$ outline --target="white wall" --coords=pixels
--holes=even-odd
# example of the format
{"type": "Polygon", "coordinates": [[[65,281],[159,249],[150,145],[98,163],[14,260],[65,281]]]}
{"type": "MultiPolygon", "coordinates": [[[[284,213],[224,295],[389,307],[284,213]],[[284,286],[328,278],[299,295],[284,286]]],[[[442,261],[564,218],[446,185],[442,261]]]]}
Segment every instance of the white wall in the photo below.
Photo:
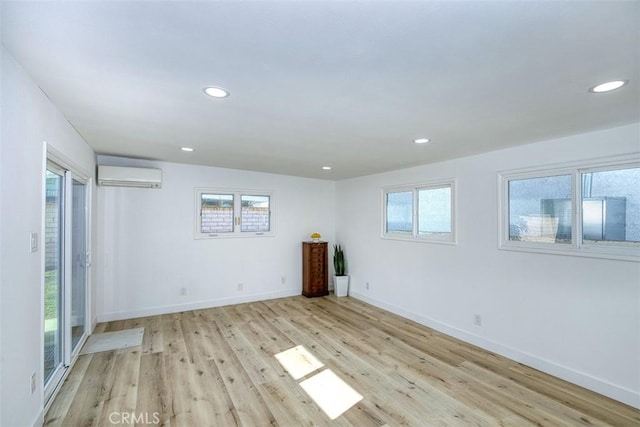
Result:
{"type": "MultiPolygon", "coordinates": [[[[2,65],[3,54],[1,50],[2,32],[0,29],[0,166],[2,165],[3,139],[3,134],[2,130],[3,126],[3,101],[2,77],[3,73],[1,63],[2,65]]],[[[2,382],[3,374],[3,360],[4,358],[2,350],[3,349],[2,342],[2,327],[0,327],[0,402],[3,401],[2,382]]],[[[2,246],[0,243],[0,321],[2,318],[2,310],[3,304],[2,299],[3,290],[2,281],[2,246]]],[[[0,170],[0,234],[2,230],[2,178],[1,167],[0,170]]],[[[0,423],[2,419],[2,404],[0,403],[0,423]]],[[[2,18],[2,4],[0,4],[0,23],[2,18]]]]}
{"type": "Polygon", "coordinates": [[[344,247],[351,279],[353,295],[447,333],[628,403],[640,407],[640,268],[639,263],[498,250],[497,171],[640,151],[640,126],[633,125],[524,146],[446,162],[338,182],[336,187],[337,213],[337,239],[344,247]],[[457,179],[458,242],[456,246],[387,240],[381,239],[381,187],[452,177],[457,179]],[[482,314],[482,327],[474,326],[474,313],[482,314]]]}
{"type": "Polygon", "coordinates": [[[99,164],[148,166],[162,168],[163,180],[162,188],[157,190],[128,188],[99,187],[99,228],[101,244],[98,307],[99,321],[128,318],[300,294],[301,290],[301,241],[308,240],[312,232],[319,231],[325,240],[334,241],[334,182],[270,174],[200,166],[146,161],[98,156],[99,164]],[[207,239],[194,239],[195,205],[195,187],[231,188],[273,191],[276,237],[207,239]],[[243,283],[244,291],[237,291],[237,283],[243,283]],[[187,295],[180,295],[182,287],[187,288],[187,295]],[[280,283],[284,275],[286,284],[280,283]]]}
{"type": "Polygon", "coordinates": [[[44,140],[75,165],[92,174],[95,168],[95,154],[3,46],[0,52],[2,99],[2,142],[0,158],[0,199],[1,215],[0,232],[1,238],[0,251],[2,255],[0,265],[0,332],[2,337],[0,390],[2,397],[0,401],[1,413],[0,426],[29,426],[41,421],[43,405],[42,377],[43,373],[43,302],[42,263],[43,190],[44,174],[43,168],[44,140]],[[30,235],[33,231],[39,233],[40,251],[30,254],[30,235]],[[33,395],[30,391],[30,375],[37,373],[37,389],[33,395]]]}

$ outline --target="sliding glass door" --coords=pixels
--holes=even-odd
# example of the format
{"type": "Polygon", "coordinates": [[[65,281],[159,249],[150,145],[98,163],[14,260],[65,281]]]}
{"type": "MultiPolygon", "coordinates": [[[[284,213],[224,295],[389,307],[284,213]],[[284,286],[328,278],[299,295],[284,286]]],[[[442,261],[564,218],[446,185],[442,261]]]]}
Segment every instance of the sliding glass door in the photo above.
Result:
{"type": "Polygon", "coordinates": [[[63,364],[62,342],[64,270],[64,171],[56,165],[49,163],[46,172],[45,234],[45,269],[44,292],[44,380],[45,388],[57,378],[61,377],[63,364]]]}
{"type": "Polygon", "coordinates": [[[49,398],[61,379],[72,358],[80,349],[86,334],[87,280],[88,252],[87,227],[88,187],[85,181],[59,165],[48,161],[46,173],[46,190],[44,240],[45,244],[44,313],[44,379],[45,401],[49,398]]]}

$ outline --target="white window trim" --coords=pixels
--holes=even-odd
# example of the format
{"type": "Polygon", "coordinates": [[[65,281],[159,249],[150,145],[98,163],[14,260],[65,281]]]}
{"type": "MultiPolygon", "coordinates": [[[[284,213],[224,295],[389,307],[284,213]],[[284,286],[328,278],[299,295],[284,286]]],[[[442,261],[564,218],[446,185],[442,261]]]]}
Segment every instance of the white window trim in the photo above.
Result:
{"type": "Polygon", "coordinates": [[[275,199],[273,191],[258,190],[252,189],[224,188],[195,187],[194,234],[194,239],[214,239],[237,238],[250,238],[275,237],[275,199]],[[201,193],[210,194],[225,194],[234,196],[234,231],[226,233],[201,233],[201,218],[200,214],[201,204],[201,193]],[[241,232],[241,225],[238,220],[241,216],[240,211],[241,195],[262,196],[269,196],[269,222],[270,230],[262,232],[241,232]]]}
{"type": "Polygon", "coordinates": [[[583,230],[582,217],[582,190],[581,174],[587,173],[640,167],[640,158],[637,153],[626,155],[567,163],[551,164],[544,168],[530,168],[498,172],[498,215],[499,219],[498,248],[502,250],[518,251],[571,256],[619,260],[640,262],[640,244],[608,242],[595,243],[582,241],[583,230]],[[572,208],[572,242],[567,244],[513,241],[509,239],[509,202],[508,195],[509,181],[514,180],[557,176],[570,174],[572,182],[571,204],[572,208]]]}
{"type": "Polygon", "coordinates": [[[384,239],[426,243],[430,243],[452,245],[457,245],[457,219],[456,180],[453,178],[448,179],[436,180],[412,184],[384,187],[381,192],[382,196],[381,205],[382,205],[381,226],[381,238],[384,239]],[[451,190],[451,232],[449,236],[441,235],[421,235],[417,232],[418,222],[418,202],[417,197],[419,190],[444,188],[448,186],[451,190]],[[401,191],[412,192],[413,196],[413,232],[410,234],[406,233],[386,232],[387,216],[387,208],[386,204],[387,194],[401,191]]]}

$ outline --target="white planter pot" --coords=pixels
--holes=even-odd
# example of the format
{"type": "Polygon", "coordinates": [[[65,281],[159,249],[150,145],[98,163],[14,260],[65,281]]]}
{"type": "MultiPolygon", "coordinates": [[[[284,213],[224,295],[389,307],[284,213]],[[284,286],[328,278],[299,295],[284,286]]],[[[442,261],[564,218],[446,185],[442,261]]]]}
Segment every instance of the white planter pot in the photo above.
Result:
{"type": "Polygon", "coordinates": [[[334,292],[337,297],[343,297],[348,295],[349,280],[349,276],[334,276],[334,292]]]}

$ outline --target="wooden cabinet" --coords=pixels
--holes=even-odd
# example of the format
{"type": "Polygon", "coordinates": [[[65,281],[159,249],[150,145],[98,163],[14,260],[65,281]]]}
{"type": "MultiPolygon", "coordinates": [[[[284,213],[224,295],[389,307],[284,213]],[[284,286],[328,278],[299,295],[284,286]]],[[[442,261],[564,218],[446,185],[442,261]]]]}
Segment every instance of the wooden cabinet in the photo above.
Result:
{"type": "Polygon", "coordinates": [[[303,287],[302,294],[307,297],[311,297],[324,296],[329,294],[328,287],[328,246],[327,242],[303,242],[303,287]]]}

